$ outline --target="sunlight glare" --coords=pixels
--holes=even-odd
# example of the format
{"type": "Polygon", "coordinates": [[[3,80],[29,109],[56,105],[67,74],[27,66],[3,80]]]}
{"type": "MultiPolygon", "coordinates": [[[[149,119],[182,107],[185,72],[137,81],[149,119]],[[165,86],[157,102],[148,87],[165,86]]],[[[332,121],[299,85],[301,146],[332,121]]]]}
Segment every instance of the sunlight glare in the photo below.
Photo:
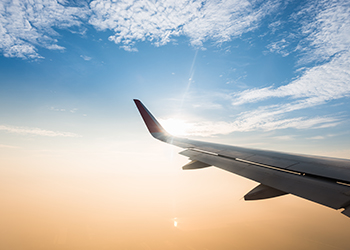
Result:
{"type": "Polygon", "coordinates": [[[160,120],[160,122],[166,131],[173,135],[178,136],[183,135],[187,135],[189,130],[190,130],[191,124],[188,123],[183,120],[179,119],[170,118],[165,120],[160,120]]]}
{"type": "Polygon", "coordinates": [[[177,227],[178,222],[177,224],[177,218],[174,218],[174,227],[177,227]]]}

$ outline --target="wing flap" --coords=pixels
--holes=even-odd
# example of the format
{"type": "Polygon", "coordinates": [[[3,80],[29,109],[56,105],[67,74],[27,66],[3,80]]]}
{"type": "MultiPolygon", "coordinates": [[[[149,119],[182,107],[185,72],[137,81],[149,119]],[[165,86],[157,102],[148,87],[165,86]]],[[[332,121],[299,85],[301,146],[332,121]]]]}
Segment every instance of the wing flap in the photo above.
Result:
{"type": "Polygon", "coordinates": [[[184,170],[189,170],[198,169],[205,168],[211,166],[211,165],[195,160],[193,161],[192,161],[188,163],[181,168],[184,170]]]}
{"type": "Polygon", "coordinates": [[[346,208],[343,212],[342,210],[342,214],[344,214],[346,216],[350,217],[350,207],[346,208]]]}
{"type": "Polygon", "coordinates": [[[271,187],[261,184],[260,184],[257,186],[244,196],[244,199],[247,200],[254,200],[267,199],[276,197],[287,194],[289,194],[285,192],[271,187]]]}
{"type": "Polygon", "coordinates": [[[252,155],[254,156],[243,158],[243,159],[262,164],[279,167],[280,168],[286,168],[286,169],[290,166],[297,164],[298,162],[290,160],[282,159],[283,158],[270,157],[258,155],[252,155]]]}
{"type": "Polygon", "coordinates": [[[288,167],[288,169],[309,174],[330,178],[340,181],[349,182],[350,178],[350,176],[348,173],[349,169],[342,167],[335,167],[332,165],[329,166],[324,164],[309,162],[301,162],[292,166],[288,167]]]}

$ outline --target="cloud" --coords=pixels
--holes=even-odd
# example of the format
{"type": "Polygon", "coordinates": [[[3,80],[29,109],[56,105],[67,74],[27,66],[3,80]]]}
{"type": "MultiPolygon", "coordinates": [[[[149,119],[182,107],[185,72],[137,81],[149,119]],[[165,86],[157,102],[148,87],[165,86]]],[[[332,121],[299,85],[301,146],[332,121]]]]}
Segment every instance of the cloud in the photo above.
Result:
{"type": "Polygon", "coordinates": [[[93,13],[89,21],[94,27],[100,30],[112,30],[116,33],[108,38],[109,40],[121,45],[121,47],[128,51],[135,51],[135,41],[151,41],[154,45],[159,46],[166,44],[176,37],[182,35],[189,37],[191,45],[201,47],[205,41],[210,39],[219,44],[252,30],[258,27],[259,21],[278,6],[278,2],[274,1],[269,1],[265,3],[260,3],[259,1],[231,0],[226,0],[216,1],[212,0],[204,1],[194,1],[184,0],[174,1],[170,0],[166,1],[147,1],[135,0],[131,1],[123,0],[117,2],[109,0],[95,0],[90,3],[90,7],[93,13]]]}
{"type": "Polygon", "coordinates": [[[288,141],[289,140],[294,140],[294,137],[289,135],[284,135],[282,136],[274,136],[273,138],[280,140],[288,141]]]}
{"type": "MultiPolygon", "coordinates": [[[[64,50],[64,46],[58,45],[59,34],[54,28],[65,29],[75,26],[80,28],[85,20],[98,30],[110,30],[114,32],[108,39],[118,44],[123,50],[134,52],[138,51],[135,45],[137,41],[150,41],[156,46],[164,45],[181,35],[189,37],[192,46],[201,47],[205,41],[212,40],[218,44],[228,41],[246,32],[256,29],[262,19],[279,5],[277,0],[265,2],[242,0],[217,0],[199,1],[181,0],[177,1],[171,0],[160,1],[142,0],[122,0],[118,1],[110,0],[94,0],[87,4],[78,5],[73,2],[62,0],[5,0],[0,2],[0,49],[5,57],[17,57],[25,59],[32,59],[43,58],[38,52],[38,46],[51,50],[64,50]]],[[[83,33],[87,29],[82,27],[83,33]]]]}
{"type": "Polygon", "coordinates": [[[308,138],[308,139],[317,140],[321,140],[326,138],[323,136],[315,136],[313,137],[308,138]]]}
{"type": "Polygon", "coordinates": [[[25,59],[31,59],[44,58],[37,52],[37,46],[52,50],[62,50],[65,48],[57,44],[58,40],[54,38],[59,35],[53,28],[66,28],[81,25],[81,19],[86,18],[89,11],[86,7],[76,7],[68,6],[65,1],[43,0],[2,0],[0,3],[0,49],[5,57],[17,57],[25,59]]]}
{"type": "Polygon", "coordinates": [[[90,61],[92,58],[88,56],[84,55],[80,55],[80,57],[86,61],[90,61]]]}
{"type": "Polygon", "coordinates": [[[271,28],[271,32],[274,33],[283,26],[283,24],[281,20],[278,20],[274,22],[269,24],[268,27],[270,30],[271,28]]]}
{"type": "Polygon", "coordinates": [[[78,108],[73,108],[68,110],[63,108],[60,108],[50,107],[50,110],[58,112],[64,112],[69,111],[71,113],[76,113],[78,110],[78,108]]]}
{"type": "Polygon", "coordinates": [[[294,102],[294,106],[296,109],[310,107],[322,104],[330,100],[337,99],[350,96],[350,67],[349,69],[350,61],[350,52],[345,52],[336,56],[329,62],[319,66],[316,66],[305,71],[302,76],[301,76],[287,85],[283,85],[277,88],[269,87],[252,89],[243,91],[234,95],[233,100],[233,105],[240,105],[246,103],[256,102],[270,98],[277,97],[277,98],[288,97],[292,99],[302,99],[304,100],[294,102]]]}
{"type": "Polygon", "coordinates": [[[268,45],[267,48],[268,48],[270,52],[275,52],[280,54],[284,57],[288,56],[290,54],[284,49],[289,45],[287,41],[284,38],[279,41],[275,42],[274,42],[268,45]]]}
{"type": "MultiPolygon", "coordinates": [[[[321,0],[319,1],[311,1],[304,3],[300,11],[290,15],[288,26],[286,24],[282,32],[276,36],[280,40],[270,43],[267,47],[270,52],[274,52],[282,54],[289,54],[292,52],[300,52],[298,64],[301,65],[313,62],[327,62],[334,56],[348,50],[350,43],[350,2],[339,0],[321,0]],[[291,49],[292,45],[295,49],[291,49]]],[[[274,34],[283,23],[278,20],[268,26],[274,34]]]]}
{"type": "Polygon", "coordinates": [[[50,110],[55,111],[61,112],[65,112],[66,110],[67,109],[59,108],[51,107],[50,110]]]}
{"type": "Polygon", "coordinates": [[[0,130],[12,133],[20,134],[25,135],[45,136],[50,137],[80,137],[80,135],[68,132],[61,132],[55,131],[45,130],[38,128],[34,128],[18,127],[12,126],[0,125],[0,130]]]}
{"type": "MultiPolygon", "coordinates": [[[[312,11],[310,13],[314,13],[315,17],[309,20],[304,21],[300,31],[307,37],[299,43],[298,50],[305,53],[300,62],[326,61],[335,55],[348,51],[350,44],[350,1],[327,1],[323,0],[318,3],[311,3],[304,11],[312,11]]],[[[303,11],[301,11],[300,15],[303,15],[303,11]]]]}
{"type": "Polygon", "coordinates": [[[208,101],[206,102],[196,103],[192,105],[194,108],[205,109],[214,110],[221,109],[223,108],[221,104],[215,103],[208,101]]]}

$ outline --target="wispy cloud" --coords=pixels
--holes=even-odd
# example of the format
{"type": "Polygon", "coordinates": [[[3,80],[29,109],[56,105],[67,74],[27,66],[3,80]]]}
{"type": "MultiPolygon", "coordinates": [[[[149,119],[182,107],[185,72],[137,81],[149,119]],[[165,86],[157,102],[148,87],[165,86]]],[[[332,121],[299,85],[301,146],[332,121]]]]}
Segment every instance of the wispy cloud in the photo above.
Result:
{"type": "Polygon", "coordinates": [[[197,103],[193,104],[193,106],[194,108],[205,109],[213,110],[222,109],[222,105],[217,103],[209,102],[209,101],[207,102],[197,103]]]}
{"type": "Polygon", "coordinates": [[[72,108],[67,110],[67,109],[62,108],[50,107],[50,110],[53,111],[60,112],[64,112],[69,111],[71,113],[76,113],[78,110],[78,108],[72,108]]]}
{"type": "Polygon", "coordinates": [[[74,133],[54,131],[46,130],[38,128],[17,127],[14,126],[0,125],[0,131],[6,131],[6,132],[19,134],[26,135],[45,136],[50,137],[79,137],[81,136],[74,133]]]}
{"type": "Polygon", "coordinates": [[[313,136],[315,137],[311,137],[307,139],[318,140],[322,140],[326,138],[323,136],[313,136]]]}
{"type": "Polygon", "coordinates": [[[65,112],[66,110],[67,109],[59,108],[51,107],[50,110],[60,112],[65,112]]]}
{"type": "Polygon", "coordinates": [[[300,30],[306,38],[300,41],[298,48],[303,54],[300,62],[321,61],[327,61],[335,55],[347,52],[350,45],[350,1],[338,1],[334,0],[328,1],[324,0],[317,2],[310,2],[306,9],[304,9],[297,15],[309,17],[303,12],[312,13],[314,17],[306,20],[302,20],[303,25],[300,30]]]}
{"type": "Polygon", "coordinates": [[[81,25],[80,18],[86,18],[89,11],[86,7],[69,6],[65,1],[41,0],[2,0],[0,3],[0,49],[6,57],[17,57],[25,59],[43,58],[37,51],[37,46],[52,50],[62,50],[65,48],[60,46],[55,38],[59,34],[52,28],[67,28],[73,26],[77,26],[81,25]]]}
{"type": "Polygon", "coordinates": [[[268,45],[267,48],[268,48],[270,52],[275,52],[280,54],[284,57],[289,55],[289,51],[288,53],[285,49],[289,45],[287,41],[284,38],[276,42],[274,42],[268,45]]]}
{"type": "Polygon", "coordinates": [[[238,93],[233,96],[233,104],[238,105],[251,102],[255,102],[274,97],[280,98],[283,97],[289,97],[293,99],[304,99],[295,102],[293,107],[297,109],[309,107],[322,104],[326,101],[350,96],[350,70],[349,66],[350,60],[350,52],[345,52],[340,55],[336,56],[329,62],[319,66],[314,67],[305,71],[300,77],[288,84],[277,88],[270,87],[251,89],[238,93]]]}
{"type": "Polygon", "coordinates": [[[295,138],[293,136],[289,135],[284,135],[282,136],[276,136],[272,137],[278,140],[282,140],[285,141],[294,140],[295,138]]]}
{"type": "Polygon", "coordinates": [[[138,0],[130,1],[123,0],[118,2],[107,0],[95,0],[90,3],[90,7],[93,12],[89,22],[95,27],[101,30],[112,30],[116,33],[108,38],[121,46],[124,50],[134,51],[135,41],[142,41],[149,40],[157,46],[163,45],[169,42],[177,36],[184,35],[190,37],[190,43],[194,46],[202,46],[204,41],[211,39],[218,43],[222,43],[256,28],[262,18],[275,9],[278,5],[277,1],[269,1],[262,4],[257,1],[236,0],[206,1],[190,1],[186,0],[172,1],[142,1],[138,0]]]}
{"type": "Polygon", "coordinates": [[[283,26],[283,24],[281,20],[278,20],[274,22],[269,24],[268,26],[272,33],[274,33],[283,26]]]}
{"type": "Polygon", "coordinates": [[[80,55],[80,57],[86,61],[90,61],[92,58],[88,56],[84,55],[80,55]]]}

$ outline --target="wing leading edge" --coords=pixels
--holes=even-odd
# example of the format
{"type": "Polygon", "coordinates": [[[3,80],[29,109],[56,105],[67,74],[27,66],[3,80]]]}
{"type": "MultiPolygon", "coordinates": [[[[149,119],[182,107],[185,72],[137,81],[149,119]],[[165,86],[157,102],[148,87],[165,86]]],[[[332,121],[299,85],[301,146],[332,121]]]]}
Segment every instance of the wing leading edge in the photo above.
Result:
{"type": "Polygon", "coordinates": [[[280,196],[286,194],[292,194],[334,209],[345,209],[341,212],[350,218],[350,160],[294,154],[290,154],[265,150],[259,150],[192,140],[173,136],[164,129],[155,118],[139,100],[134,101],[151,135],[157,139],[185,149],[185,150],[179,153],[190,158],[191,162],[185,165],[182,169],[195,169],[213,166],[220,168],[258,182],[260,184],[244,196],[245,200],[252,200],[265,199],[280,196]]]}

